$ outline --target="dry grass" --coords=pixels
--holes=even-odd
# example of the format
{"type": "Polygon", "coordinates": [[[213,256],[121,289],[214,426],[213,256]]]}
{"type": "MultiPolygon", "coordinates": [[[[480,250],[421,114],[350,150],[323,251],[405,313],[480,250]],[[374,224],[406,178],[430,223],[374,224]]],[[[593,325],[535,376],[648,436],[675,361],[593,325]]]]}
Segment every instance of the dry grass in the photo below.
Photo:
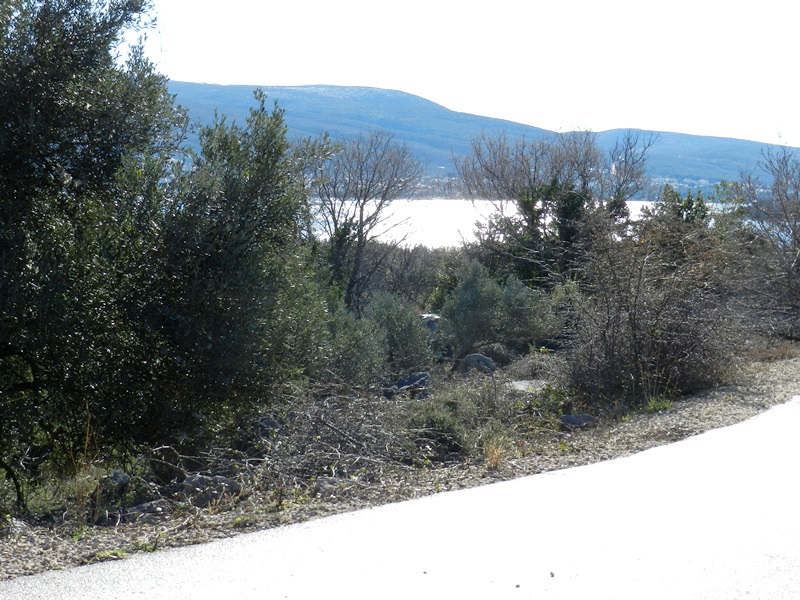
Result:
{"type": "Polygon", "coordinates": [[[484,441],[483,446],[483,451],[487,469],[495,471],[501,469],[507,459],[508,449],[508,443],[504,436],[497,437],[492,437],[484,441]]]}
{"type": "Polygon", "coordinates": [[[758,346],[750,350],[746,353],[746,358],[753,361],[762,362],[772,362],[792,359],[800,356],[800,350],[796,342],[788,341],[780,341],[776,343],[767,343],[758,346]]]}

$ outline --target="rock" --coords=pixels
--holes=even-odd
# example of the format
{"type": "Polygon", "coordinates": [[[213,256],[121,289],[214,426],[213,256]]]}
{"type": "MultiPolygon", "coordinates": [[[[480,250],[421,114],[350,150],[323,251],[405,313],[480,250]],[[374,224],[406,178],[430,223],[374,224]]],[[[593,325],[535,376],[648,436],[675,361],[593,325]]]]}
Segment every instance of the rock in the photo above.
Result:
{"type": "Polygon", "coordinates": [[[488,357],[478,353],[473,353],[465,356],[458,365],[459,372],[463,373],[467,373],[472,370],[476,369],[484,373],[490,374],[495,372],[496,368],[494,361],[488,357]]]}
{"type": "Polygon", "coordinates": [[[100,479],[97,488],[92,496],[99,499],[99,503],[106,505],[120,503],[123,499],[128,490],[131,480],[127,474],[120,470],[115,470],[100,479]]]}
{"type": "Polygon", "coordinates": [[[580,414],[569,414],[561,415],[558,419],[561,425],[561,430],[568,431],[576,429],[582,429],[594,426],[597,424],[597,419],[591,415],[582,413],[580,414]]]}
{"type": "Polygon", "coordinates": [[[224,498],[239,495],[242,491],[242,486],[238,482],[222,476],[208,476],[199,474],[195,474],[186,478],[182,484],[185,494],[192,504],[198,507],[207,507],[211,504],[224,498]]]}
{"type": "Polygon", "coordinates": [[[116,470],[112,472],[102,480],[105,486],[117,493],[124,492],[130,483],[131,479],[126,473],[120,470],[116,470]]]}
{"type": "Polygon", "coordinates": [[[400,393],[412,389],[419,390],[423,390],[427,388],[431,381],[430,374],[426,372],[416,372],[406,377],[398,380],[395,385],[400,393]]]}
{"type": "Polygon", "coordinates": [[[513,390],[530,393],[536,393],[545,388],[549,384],[544,380],[520,380],[509,382],[513,390]]]}
{"type": "Polygon", "coordinates": [[[399,379],[396,383],[384,389],[384,397],[391,398],[399,394],[408,393],[412,398],[418,394],[424,396],[431,381],[430,374],[426,372],[416,372],[406,377],[399,379]]]}
{"type": "Polygon", "coordinates": [[[162,521],[168,517],[171,511],[169,502],[163,499],[160,499],[143,503],[128,508],[125,515],[126,520],[133,521],[139,523],[144,523],[151,524],[162,521]]]}

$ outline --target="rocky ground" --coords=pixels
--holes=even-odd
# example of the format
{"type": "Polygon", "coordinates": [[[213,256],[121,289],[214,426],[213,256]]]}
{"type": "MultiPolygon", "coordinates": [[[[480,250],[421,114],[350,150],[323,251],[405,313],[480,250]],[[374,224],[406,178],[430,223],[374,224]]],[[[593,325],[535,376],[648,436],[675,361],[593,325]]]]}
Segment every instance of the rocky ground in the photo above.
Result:
{"type": "Polygon", "coordinates": [[[0,580],[55,569],[61,569],[106,560],[116,560],[140,552],[204,542],[249,531],[278,526],[445,491],[483,485],[501,480],[617,458],[745,420],[800,393],[800,357],[752,363],[741,371],[735,384],[678,401],[658,412],[640,412],[618,419],[603,419],[593,428],[567,432],[557,428],[545,429],[534,438],[497,449],[483,457],[439,467],[421,468],[396,464],[383,466],[366,479],[344,473],[316,478],[310,487],[245,487],[231,497],[215,501],[202,508],[167,498],[148,505],[148,512],[135,522],[121,520],[102,526],[76,528],[67,521],[58,525],[38,525],[7,517],[0,524],[0,580]]]}

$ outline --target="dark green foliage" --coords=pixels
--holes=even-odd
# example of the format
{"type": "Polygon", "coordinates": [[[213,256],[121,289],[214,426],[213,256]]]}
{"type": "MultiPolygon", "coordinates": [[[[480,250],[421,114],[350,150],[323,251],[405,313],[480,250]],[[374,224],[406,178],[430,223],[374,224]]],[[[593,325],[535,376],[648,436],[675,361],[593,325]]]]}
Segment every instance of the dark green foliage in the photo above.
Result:
{"type": "MultiPolygon", "coordinates": [[[[563,275],[567,273],[575,266],[576,260],[579,255],[579,244],[581,240],[581,234],[584,228],[585,214],[590,203],[590,198],[587,192],[578,191],[573,184],[563,184],[554,179],[549,185],[539,190],[538,194],[542,196],[542,204],[550,207],[552,218],[552,234],[546,236],[548,243],[539,252],[546,260],[550,270],[554,271],[563,275]]],[[[549,233],[547,227],[544,232],[549,233]]]]}
{"type": "Polygon", "coordinates": [[[703,196],[702,191],[698,191],[696,196],[691,192],[687,192],[686,196],[681,196],[673,187],[667,184],[663,189],[658,200],[651,210],[663,218],[670,218],[680,220],[686,223],[693,223],[704,224],[708,222],[710,216],[708,207],[703,196]]]}
{"type": "Polygon", "coordinates": [[[0,72],[0,114],[3,120],[0,147],[0,181],[14,181],[13,188],[3,185],[4,209],[26,210],[35,200],[34,191],[61,193],[67,180],[80,187],[92,190],[107,190],[126,150],[143,150],[150,145],[153,130],[161,127],[165,81],[154,75],[138,53],[123,68],[117,67],[115,55],[122,33],[138,24],[148,3],[144,0],[112,3],[107,9],[103,3],[90,0],[25,0],[5,24],[0,49],[2,64],[0,72]]]}
{"type": "Polygon", "coordinates": [[[544,293],[526,286],[513,276],[509,276],[502,285],[489,276],[488,271],[476,261],[469,261],[458,274],[458,283],[443,305],[442,314],[445,318],[447,330],[452,337],[454,356],[458,358],[487,346],[497,343],[513,347],[527,347],[532,343],[538,344],[556,333],[558,325],[548,298],[544,293]]]}
{"type": "Polygon", "coordinates": [[[493,215],[486,225],[480,226],[477,232],[478,242],[472,254],[490,266],[493,272],[512,273],[527,281],[535,281],[541,285],[549,284],[553,276],[566,274],[574,267],[579,256],[586,216],[591,200],[587,193],[579,191],[570,183],[563,183],[556,178],[548,182],[521,191],[515,200],[516,214],[510,215],[500,213],[493,215]]]}
{"type": "Polygon", "coordinates": [[[222,120],[201,132],[201,153],[194,159],[192,169],[176,182],[177,199],[166,218],[164,249],[165,286],[162,304],[157,310],[172,368],[161,395],[171,397],[171,413],[165,415],[177,427],[187,427],[180,422],[188,418],[218,420],[221,414],[251,411],[257,403],[269,401],[275,384],[288,376],[297,365],[287,364],[283,358],[297,353],[288,350],[286,332],[299,328],[293,321],[302,318],[288,293],[291,278],[299,275],[299,267],[289,251],[296,246],[302,221],[303,197],[295,184],[281,111],[267,112],[263,95],[256,94],[259,105],[252,112],[245,129],[222,120]]]}
{"type": "Polygon", "coordinates": [[[66,475],[86,467],[96,456],[123,456],[140,444],[183,443],[188,449],[210,441],[215,433],[277,398],[282,385],[320,357],[327,327],[323,302],[300,241],[307,224],[306,196],[302,186],[303,157],[288,145],[281,110],[268,111],[262,94],[244,128],[221,121],[201,132],[202,151],[184,165],[178,151],[186,121],[160,77],[135,47],[124,64],[115,57],[123,33],[141,21],[147,2],[52,1],[19,2],[14,12],[0,12],[3,34],[0,40],[0,408],[0,471],[14,482],[18,503],[23,505],[26,486],[40,475],[66,475]]]}
{"type": "Polygon", "coordinates": [[[151,350],[139,335],[137,295],[127,293],[148,279],[149,257],[160,203],[148,189],[122,191],[131,178],[117,179],[116,173],[137,171],[139,183],[158,181],[168,156],[173,153],[182,118],[166,91],[166,83],[136,49],[122,66],[114,57],[123,31],[139,24],[146,2],[105,3],[75,0],[19,2],[12,13],[4,12],[0,42],[0,341],[0,400],[5,416],[0,427],[0,451],[9,469],[34,472],[46,460],[61,470],[74,468],[95,432],[109,439],[126,434],[139,417],[142,402],[149,402],[146,390],[129,384],[150,370],[142,353],[151,350]]]}
{"type": "Polygon", "coordinates": [[[373,298],[366,310],[366,317],[376,325],[385,337],[387,352],[387,367],[390,377],[394,378],[414,372],[427,370],[433,361],[432,346],[432,333],[422,321],[412,306],[398,297],[387,293],[382,293],[373,298]]]}

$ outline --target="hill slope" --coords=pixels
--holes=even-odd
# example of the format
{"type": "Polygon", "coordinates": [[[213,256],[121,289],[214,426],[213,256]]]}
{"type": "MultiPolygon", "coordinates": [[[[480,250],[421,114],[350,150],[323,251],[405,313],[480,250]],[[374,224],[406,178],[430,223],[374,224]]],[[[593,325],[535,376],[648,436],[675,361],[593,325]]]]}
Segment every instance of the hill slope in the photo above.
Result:
{"type": "MultiPolygon", "coordinates": [[[[269,99],[277,101],[284,110],[291,137],[300,138],[328,133],[334,138],[374,129],[383,129],[393,132],[397,139],[405,140],[421,158],[428,160],[430,175],[452,172],[452,154],[460,155],[469,151],[470,140],[484,131],[491,133],[505,130],[509,136],[535,138],[552,135],[552,131],[508,121],[456,112],[417,96],[403,92],[373,88],[317,85],[288,87],[262,87],[269,99]]],[[[649,154],[648,163],[650,177],[670,179],[689,187],[700,187],[725,179],[738,179],[741,171],[753,169],[768,145],[750,141],[662,132],[649,154]]],[[[226,86],[172,81],[169,85],[178,102],[188,109],[193,122],[212,123],[215,109],[238,122],[243,122],[250,108],[255,104],[252,86],[226,86]]],[[[605,149],[610,148],[623,130],[598,132],[599,145],[605,149]]]]}

